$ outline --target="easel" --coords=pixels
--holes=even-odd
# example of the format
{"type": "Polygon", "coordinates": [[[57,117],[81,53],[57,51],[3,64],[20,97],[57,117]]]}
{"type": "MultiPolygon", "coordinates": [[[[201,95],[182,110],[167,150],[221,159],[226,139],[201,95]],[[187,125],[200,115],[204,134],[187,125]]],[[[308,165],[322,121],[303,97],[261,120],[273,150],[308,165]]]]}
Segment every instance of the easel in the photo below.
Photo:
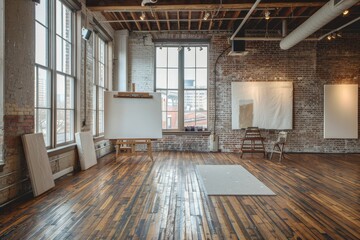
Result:
{"type": "MultiPolygon", "coordinates": [[[[142,138],[138,139],[117,139],[115,144],[116,152],[116,157],[117,159],[120,155],[127,156],[132,156],[140,154],[136,152],[136,145],[146,144],[147,148],[147,153],[148,155],[151,159],[153,162],[152,146],[151,141],[152,139],[145,138],[142,138]]],[[[119,92],[112,97],[117,98],[153,98],[153,96],[146,92],[134,92],[135,90],[135,84],[132,84],[132,88],[133,92],[119,92]]]]}
{"type": "Polygon", "coordinates": [[[117,158],[122,155],[123,156],[133,156],[141,154],[142,153],[136,152],[136,145],[145,144],[146,144],[147,148],[147,153],[150,158],[151,158],[152,162],[153,160],[152,148],[151,139],[118,139],[115,144],[116,152],[116,158],[117,158]]]}

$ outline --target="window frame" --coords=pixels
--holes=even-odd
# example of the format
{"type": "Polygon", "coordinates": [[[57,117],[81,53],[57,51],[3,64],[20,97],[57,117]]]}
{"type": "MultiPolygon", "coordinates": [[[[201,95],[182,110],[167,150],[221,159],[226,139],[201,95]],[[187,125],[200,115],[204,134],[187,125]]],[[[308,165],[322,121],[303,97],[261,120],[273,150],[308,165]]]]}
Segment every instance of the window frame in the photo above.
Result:
{"type": "MultiPolygon", "coordinates": [[[[41,69],[48,71],[50,80],[50,108],[45,108],[50,111],[50,126],[46,128],[50,129],[49,135],[49,139],[45,139],[47,149],[51,149],[72,144],[75,140],[75,133],[77,129],[76,122],[76,111],[77,107],[76,96],[77,83],[76,68],[77,67],[76,62],[76,17],[75,10],[64,1],[60,0],[57,1],[47,0],[47,46],[47,62],[46,66],[36,62],[35,58],[35,90],[37,92],[38,78],[37,72],[41,69]],[[70,24],[70,32],[71,36],[67,41],[70,46],[71,53],[69,58],[71,61],[70,65],[71,71],[66,73],[66,71],[59,71],[57,68],[57,44],[56,40],[59,35],[57,32],[57,4],[60,3],[62,12],[65,6],[69,10],[71,15],[70,24]],[[70,136],[68,139],[66,135],[67,133],[66,126],[64,130],[64,142],[58,142],[57,121],[58,116],[57,111],[64,109],[67,114],[67,112],[72,112],[72,119],[69,121],[72,131],[69,132],[70,136]],[[57,93],[58,76],[64,76],[65,81],[65,108],[58,108],[57,93]],[[66,103],[67,94],[66,87],[67,78],[71,78],[73,82],[72,86],[72,90],[70,93],[72,101],[72,106],[69,108],[66,103]]],[[[37,103],[38,99],[37,94],[35,91],[35,104],[34,108],[35,112],[35,132],[40,132],[37,125],[38,111],[40,109],[44,109],[43,107],[39,107],[37,103]]],[[[61,17],[61,27],[63,32],[63,20],[64,14],[61,17]]],[[[45,25],[41,23],[35,18],[34,22],[46,27],[45,25]]],[[[61,38],[62,47],[65,39],[61,38]]],[[[65,126],[67,125],[66,118],[66,114],[65,115],[65,126]]],[[[64,51],[61,51],[62,57],[64,56],[64,51]]]]}
{"type": "Polygon", "coordinates": [[[94,33],[93,36],[93,93],[92,95],[93,99],[92,118],[93,122],[92,127],[92,133],[94,137],[100,137],[104,135],[104,93],[102,96],[102,106],[100,106],[100,91],[104,92],[108,90],[109,81],[108,76],[108,42],[102,38],[101,34],[94,33]],[[104,46],[104,62],[101,62],[100,55],[100,46],[101,46],[100,42],[103,42],[104,46]],[[103,87],[100,83],[100,65],[103,65],[104,73],[103,80],[104,78],[103,87]],[[100,112],[102,112],[102,129],[100,126],[100,112]]]}
{"type": "MultiPolygon", "coordinates": [[[[174,129],[164,128],[161,130],[164,132],[177,132],[185,130],[185,91],[193,90],[195,93],[199,90],[206,91],[206,116],[207,122],[206,127],[201,130],[206,131],[209,127],[209,84],[209,42],[200,42],[192,43],[191,41],[186,43],[182,42],[181,44],[168,42],[155,42],[154,59],[154,92],[158,92],[172,90],[168,88],[157,88],[157,74],[156,76],[157,68],[157,54],[156,52],[158,48],[170,48],[180,48],[178,56],[178,89],[177,87],[178,95],[178,128],[174,129]],[[207,84],[206,88],[202,88],[186,89],[185,86],[185,56],[184,51],[189,47],[199,47],[206,48],[207,54],[207,62],[206,66],[207,74],[207,78],[206,82],[207,84]]],[[[196,63],[196,56],[195,59],[195,73],[197,68],[196,63]]],[[[195,120],[196,118],[196,108],[195,110],[195,120]]],[[[166,121],[166,126],[169,123],[166,121]]],[[[168,112],[166,106],[166,113],[168,112]]],[[[169,118],[166,116],[166,120],[169,118]]],[[[162,113],[164,112],[162,109],[162,113]]],[[[195,100],[196,102],[196,95],[195,100]]],[[[168,69],[168,67],[165,68],[168,69]]]]}
{"type": "Polygon", "coordinates": [[[0,0],[0,99],[0,150],[0,169],[3,164],[4,164],[3,153],[3,126],[4,106],[4,68],[5,60],[4,62],[5,38],[5,0],[0,0]]]}

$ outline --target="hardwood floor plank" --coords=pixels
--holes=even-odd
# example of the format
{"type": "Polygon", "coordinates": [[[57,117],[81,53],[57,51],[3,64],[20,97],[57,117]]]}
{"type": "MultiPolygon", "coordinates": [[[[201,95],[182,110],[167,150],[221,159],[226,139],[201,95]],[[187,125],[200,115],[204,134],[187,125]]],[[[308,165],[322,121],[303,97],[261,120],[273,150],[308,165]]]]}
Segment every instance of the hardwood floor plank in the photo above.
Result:
{"type": "Polygon", "coordinates": [[[150,161],[146,156],[140,156],[115,160],[114,155],[108,155],[101,159],[98,165],[87,170],[57,180],[54,189],[38,197],[11,204],[0,211],[0,239],[167,239],[312,239],[360,239],[360,154],[287,154],[281,163],[266,160],[257,155],[245,155],[243,160],[239,158],[239,154],[220,153],[170,152],[159,152],[154,154],[155,162],[150,161]],[[240,164],[278,195],[275,196],[207,196],[198,175],[196,166],[205,164],[240,164]]]}

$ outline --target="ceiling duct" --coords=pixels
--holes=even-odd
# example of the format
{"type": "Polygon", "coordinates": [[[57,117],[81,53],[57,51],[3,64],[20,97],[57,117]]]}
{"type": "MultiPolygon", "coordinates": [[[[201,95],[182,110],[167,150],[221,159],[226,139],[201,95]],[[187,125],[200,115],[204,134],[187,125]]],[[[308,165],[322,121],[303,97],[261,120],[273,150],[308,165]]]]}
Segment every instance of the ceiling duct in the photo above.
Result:
{"type": "MultiPolygon", "coordinates": [[[[230,39],[231,45],[231,50],[228,55],[231,56],[242,56],[247,54],[249,52],[245,51],[245,40],[235,40],[235,38],[244,38],[245,36],[245,29],[240,29],[236,34],[234,37],[234,41],[230,39]]],[[[234,32],[235,32],[239,25],[235,23],[234,26],[234,32]]]]}
{"type": "Polygon", "coordinates": [[[349,8],[360,1],[360,0],[351,0],[341,1],[331,0],[322,7],[300,26],[294,30],[286,37],[280,42],[280,48],[284,50],[289,49],[308,37],[315,32],[335,18],[341,14],[345,10],[349,8]]]}

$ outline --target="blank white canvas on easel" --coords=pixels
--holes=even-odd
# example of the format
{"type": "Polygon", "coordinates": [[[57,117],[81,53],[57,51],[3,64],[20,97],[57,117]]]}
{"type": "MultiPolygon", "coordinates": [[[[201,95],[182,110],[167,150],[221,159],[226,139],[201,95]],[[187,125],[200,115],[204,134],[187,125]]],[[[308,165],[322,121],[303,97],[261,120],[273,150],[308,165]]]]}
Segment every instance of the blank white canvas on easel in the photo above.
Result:
{"type": "Polygon", "coordinates": [[[358,84],[338,84],[336,85],[325,85],[324,88],[324,138],[353,139],[358,139],[358,84]]]}

